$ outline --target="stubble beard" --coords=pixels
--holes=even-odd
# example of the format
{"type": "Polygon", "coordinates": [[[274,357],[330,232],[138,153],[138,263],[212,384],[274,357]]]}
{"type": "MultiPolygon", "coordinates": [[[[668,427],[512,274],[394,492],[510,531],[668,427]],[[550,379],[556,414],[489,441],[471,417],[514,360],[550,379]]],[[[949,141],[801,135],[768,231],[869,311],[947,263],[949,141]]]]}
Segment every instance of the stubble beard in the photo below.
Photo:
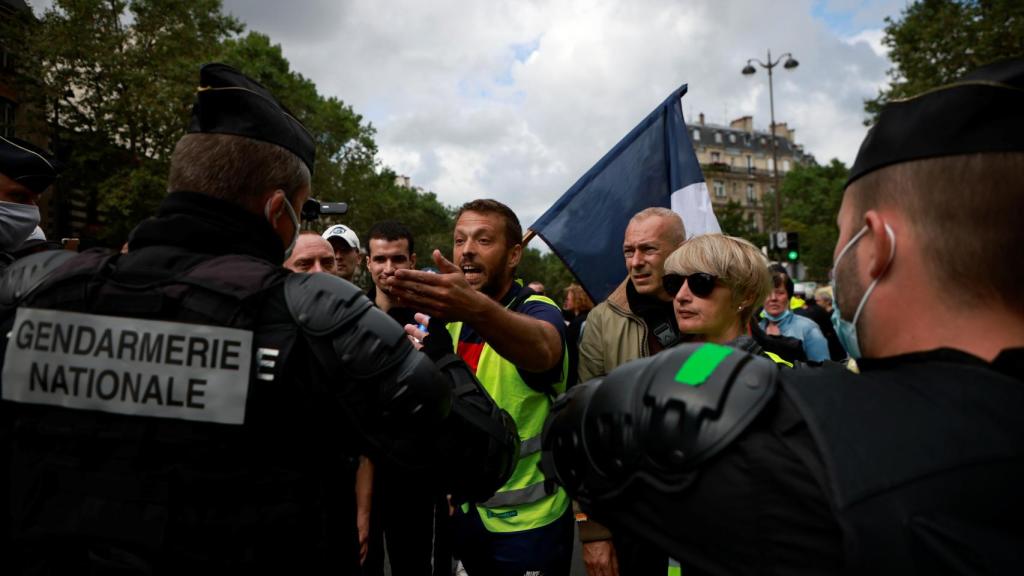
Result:
{"type": "Polygon", "coordinates": [[[860,284],[857,273],[858,267],[858,259],[856,251],[852,247],[834,272],[835,278],[838,285],[838,293],[834,295],[840,305],[840,314],[843,319],[851,322],[866,288],[860,284]]]}

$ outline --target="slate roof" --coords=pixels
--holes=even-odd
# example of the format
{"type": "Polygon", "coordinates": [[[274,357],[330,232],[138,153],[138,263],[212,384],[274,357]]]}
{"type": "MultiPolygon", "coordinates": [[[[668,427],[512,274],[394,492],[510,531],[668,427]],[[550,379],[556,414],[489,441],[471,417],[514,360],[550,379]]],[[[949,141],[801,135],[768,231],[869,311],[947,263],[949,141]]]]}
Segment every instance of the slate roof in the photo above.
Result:
{"type": "MultiPolygon", "coordinates": [[[[771,155],[771,132],[756,130],[752,133],[743,130],[715,124],[688,125],[690,138],[695,147],[704,146],[719,146],[726,149],[727,153],[742,154],[751,153],[756,154],[761,153],[767,155],[771,155]],[[721,142],[716,142],[715,137],[716,132],[721,134],[721,142]],[[693,137],[695,132],[700,132],[699,140],[693,137]]],[[[807,156],[801,145],[795,144],[777,134],[778,154],[791,155],[801,159],[807,156]]]]}

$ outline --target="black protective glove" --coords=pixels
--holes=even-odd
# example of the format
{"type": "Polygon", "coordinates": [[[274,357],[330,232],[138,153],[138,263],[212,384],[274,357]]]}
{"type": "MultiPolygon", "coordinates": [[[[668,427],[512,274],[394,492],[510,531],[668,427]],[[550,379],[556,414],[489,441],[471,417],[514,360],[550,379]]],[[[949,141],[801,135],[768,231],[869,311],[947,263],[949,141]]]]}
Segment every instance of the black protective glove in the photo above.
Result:
{"type": "Polygon", "coordinates": [[[446,322],[437,320],[432,320],[430,324],[430,330],[422,342],[423,346],[421,351],[436,363],[446,355],[455,353],[452,339],[446,328],[446,322]]]}

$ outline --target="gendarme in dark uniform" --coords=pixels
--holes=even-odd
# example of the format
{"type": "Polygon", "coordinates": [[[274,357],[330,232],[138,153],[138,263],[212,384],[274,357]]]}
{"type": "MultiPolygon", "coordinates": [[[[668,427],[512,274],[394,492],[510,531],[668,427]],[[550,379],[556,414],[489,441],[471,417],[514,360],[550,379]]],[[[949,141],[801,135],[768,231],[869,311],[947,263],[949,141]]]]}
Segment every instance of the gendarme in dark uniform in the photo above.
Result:
{"type": "Polygon", "coordinates": [[[1024,566],[1024,305],[1019,296],[1024,274],[1016,256],[1024,242],[1024,60],[989,65],[948,86],[887,105],[861,147],[844,194],[835,259],[836,331],[860,372],[836,365],[779,372],[770,362],[718,344],[688,345],[622,367],[605,378],[577,387],[558,403],[544,430],[544,466],[601,521],[654,542],[682,564],[681,574],[1020,574],[1024,566]]]}
{"type": "Polygon", "coordinates": [[[354,285],[327,274],[293,274],[280,267],[299,232],[298,209],[307,197],[315,152],[312,136],[260,85],[226,65],[204,65],[191,125],[172,155],[169,193],[156,215],[133,230],[127,254],[49,252],[18,260],[0,278],[0,327],[4,333],[0,443],[3,459],[2,549],[5,573],[226,573],[264,571],[356,573],[358,558],[353,498],[354,457],[362,452],[429,475],[452,449],[483,472],[454,491],[491,493],[505,481],[515,461],[516,434],[508,416],[480,398],[469,371],[451,355],[437,364],[412,348],[401,328],[373,306],[354,285]],[[475,397],[479,429],[452,431],[463,397],[475,397]]]}
{"type": "Polygon", "coordinates": [[[29,242],[30,236],[44,236],[38,226],[40,222],[40,213],[37,205],[39,198],[54,181],[63,166],[47,152],[23,140],[0,136],[0,272],[19,257],[38,250],[36,238],[29,242]]]}

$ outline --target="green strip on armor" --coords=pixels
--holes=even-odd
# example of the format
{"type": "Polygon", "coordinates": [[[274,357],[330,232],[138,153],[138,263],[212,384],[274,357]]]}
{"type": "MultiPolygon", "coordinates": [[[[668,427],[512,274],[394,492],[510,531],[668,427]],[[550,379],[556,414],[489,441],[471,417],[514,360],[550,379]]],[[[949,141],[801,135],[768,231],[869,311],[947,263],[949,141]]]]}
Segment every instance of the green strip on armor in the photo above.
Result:
{"type": "Polygon", "coordinates": [[[709,343],[697,349],[683,364],[675,376],[675,380],[680,383],[696,387],[702,385],[724,359],[730,355],[734,350],[730,347],[709,343]]]}

